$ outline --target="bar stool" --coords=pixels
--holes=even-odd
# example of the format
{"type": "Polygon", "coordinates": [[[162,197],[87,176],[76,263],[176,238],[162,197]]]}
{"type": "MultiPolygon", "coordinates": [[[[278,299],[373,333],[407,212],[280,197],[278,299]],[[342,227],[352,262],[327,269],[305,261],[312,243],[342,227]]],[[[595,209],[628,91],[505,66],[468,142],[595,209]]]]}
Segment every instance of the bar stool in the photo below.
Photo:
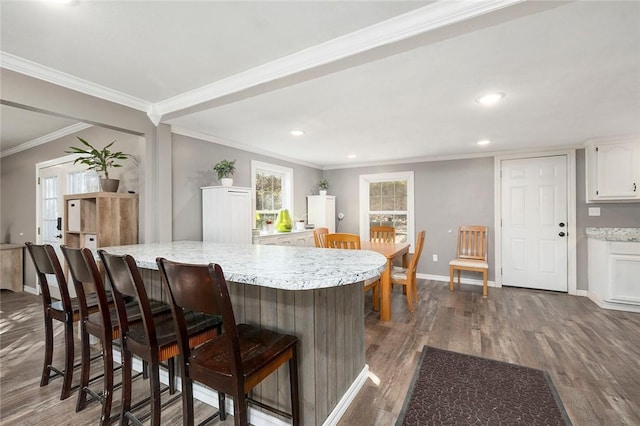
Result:
{"type": "Polygon", "coordinates": [[[245,324],[236,324],[232,306],[223,272],[219,265],[191,265],[158,258],[157,263],[164,279],[162,283],[170,296],[173,317],[179,337],[182,386],[183,414],[184,424],[190,426],[194,425],[193,381],[199,381],[223,394],[220,404],[220,419],[225,419],[224,393],[233,396],[235,425],[247,425],[248,402],[252,402],[262,408],[292,419],[293,425],[300,424],[299,413],[297,337],[278,333],[245,324]],[[287,361],[289,365],[292,413],[287,413],[252,399],[247,396],[252,389],[287,361]],[[185,316],[186,310],[222,315],[225,332],[195,349],[189,344],[185,316]]]}
{"type": "MultiPolygon", "coordinates": [[[[107,291],[91,251],[87,248],[79,249],[62,246],[61,248],[69,269],[76,292],[80,308],[80,316],[82,351],[80,384],[76,407],[76,412],[83,410],[87,405],[89,397],[100,402],[102,406],[100,425],[109,424],[114,389],[121,385],[114,385],[114,374],[113,343],[119,339],[120,333],[117,316],[112,297],[107,291]],[[98,338],[102,346],[103,374],[90,379],[91,360],[89,340],[90,335],[98,338]],[[88,284],[95,292],[95,296],[98,300],[99,312],[89,313],[86,300],[87,296],[85,288],[88,284]],[[99,394],[89,387],[90,383],[103,376],[103,389],[99,394]]],[[[141,321],[142,317],[137,302],[129,301],[126,305],[127,316],[132,323],[141,321]]],[[[152,315],[166,315],[170,313],[170,308],[168,304],[150,300],[152,315]]]]}
{"type": "MultiPolygon", "coordinates": [[[[67,283],[61,265],[53,247],[49,244],[37,245],[27,241],[25,244],[35,267],[42,293],[44,316],[45,342],[45,354],[40,386],[47,386],[50,380],[59,376],[63,376],[63,382],[60,399],[64,400],[70,396],[72,388],[73,370],[81,364],[74,365],[74,354],[73,323],[80,319],[80,307],[77,298],[71,298],[69,292],[67,283]],[[53,320],[63,322],[65,331],[65,368],[61,371],[52,365],[53,351],[53,320]],[[47,279],[47,274],[52,274],[56,278],[61,297],[61,301],[53,301],[47,279]]],[[[88,296],[86,302],[87,310],[92,313],[98,311],[98,303],[95,296],[88,296]]]]}
{"type": "MultiPolygon", "coordinates": [[[[161,389],[159,377],[159,366],[161,362],[177,356],[180,352],[171,315],[154,318],[141,275],[133,257],[129,255],[120,256],[110,254],[103,250],[97,250],[108,275],[116,305],[120,328],[123,359],[122,378],[122,403],[120,420],[121,424],[128,424],[129,419],[139,425],[142,419],[151,418],[151,425],[155,426],[160,425],[161,393],[169,388],[161,389]],[[150,367],[150,388],[151,410],[149,414],[138,418],[131,411],[140,405],[131,406],[132,355],[140,357],[150,367]],[[127,315],[125,296],[136,298],[143,321],[132,324],[127,315]]],[[[222,322],[219,315],[208,315],[197,312],[189,312],[185,314],[188,345],[194,347],[212,339],[221,332],[222,322]]],[[[164,405],[169,404],[178,398],[173,398],[164,405]]]]}

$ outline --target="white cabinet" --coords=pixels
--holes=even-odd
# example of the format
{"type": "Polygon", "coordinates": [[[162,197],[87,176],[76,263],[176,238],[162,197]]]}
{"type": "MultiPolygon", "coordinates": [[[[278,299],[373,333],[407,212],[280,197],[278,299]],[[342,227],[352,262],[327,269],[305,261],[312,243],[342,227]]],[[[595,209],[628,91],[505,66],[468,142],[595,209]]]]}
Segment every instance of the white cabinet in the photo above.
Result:
{"type": "Polygon", "coordinates": [[[330,233],[335,233],[335,223],[336,219],[335,210],[335,196],[323,195],[309,195],[307,198],[307,224],[313,224],[315,228],[325,227],[328,228],[330,233]]]}
{"type": "Polygon", "coordinates": [[[597,239],[588,238],[588,266],[589,296],[600,306],[605,308],[640,312],[640,242],[605,241],[597,239]]]}
{"type": "Polygon", "coordinates": [[[303,231],[294,231],[287,233],[282,233],[266,234],[253,237],[253,243],[263,245],[282,245],[291,246],[310,247],[314,247],[313,230],[305,230],[303,231]]]}
{"type": "Polygon", "coordinates": [[[595,142],[588,143],[586,149],[587,202],[634,201],[640,201],[640,140],[617,140],[619,141],[595,142]]]}
{"type": "Polygon", "coordinates": [[[253,223],[252,216],[252,188],[213,186],[211,187],[202,187],[203,242],[240,243],[251,244],[253,223]]]}

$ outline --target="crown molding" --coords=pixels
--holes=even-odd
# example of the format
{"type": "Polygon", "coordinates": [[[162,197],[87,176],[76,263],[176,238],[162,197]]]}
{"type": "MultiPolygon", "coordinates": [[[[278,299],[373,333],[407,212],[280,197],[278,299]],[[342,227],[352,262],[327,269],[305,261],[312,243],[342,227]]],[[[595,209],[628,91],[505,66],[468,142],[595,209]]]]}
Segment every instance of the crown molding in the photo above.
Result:
{"type": "Polygon", "coordinates": [[[60,86],[80,92],[85,94],[146,112],[151,108],[152,104],[149,102],[108,88],[77,77],[5,52],[0,51],[0,67],[60,86]]]}
{"type": "Polygon", "coordinates": [[[56,140],[60,138],[83,130],[93,126],[85,123],[78,123],[64,128],[32,140],[1,152],[0,153],[0,159],[34,147],[56,140]]]}
{"type": "Polygon", "coordinates": [[[492,12],[525,1],[519,0],[446,1],[440,0],[423,7],[300,51],[204,86],[167,99],[154,104],[148,114],[154,123],[161,120],[162,116],[207,102],[263,84],[334,62],[376,48],[413,37],[426,32],[492,12]]]}
{"type": "Polygon", "coordinates": [[[218,144],[245,151],[266,156],[271,158],[275,158],[292,163],[321,170],[322,168],[320,165],[285,156],[280,155],[274,152],[244,145],[204,133],[177,126],[171,126],[171,133],[218,144]]]}

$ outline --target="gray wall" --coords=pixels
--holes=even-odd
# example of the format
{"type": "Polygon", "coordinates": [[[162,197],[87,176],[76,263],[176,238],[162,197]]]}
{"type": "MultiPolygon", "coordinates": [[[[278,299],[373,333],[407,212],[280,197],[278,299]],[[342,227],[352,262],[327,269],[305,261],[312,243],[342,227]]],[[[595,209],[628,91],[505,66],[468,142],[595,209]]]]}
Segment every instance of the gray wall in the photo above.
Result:
{"type": "Polygon", "coordinates": [[[216,175],[212,170],[213,165],[223,159],[236,160],[236,170],[233,177],[235,186],[251,187],[251,161],[256,160],[294,169],[294,203],[292,217],[302,217],[306,212],[306,195],[314,193],[316,183],[321,178],[321,170],[296,164],[210,142],[174,134],[172,138],[173,156],[172,168],[173,172],[173,240],[202,240],[202,214],[201,187],[219,185],[216,175]]]}
{"type": "MultiPolygon", "coordinates": [[[[115,148],[138,157],[139,153],[140,138],[132,135],[98,127],[93,127],[82,131],[30,149],[0,159],[0,230],[1,241],[16,244],[23,244],[28,241],[36,242],[36,164],[42,162],[69,155],[65,152],[71,146],[80,146],[76,136],[81,136],[99,149],[116,139],[115,148]]],[[[111,177],[122,179],[120,192],[131,190],[138,192],[139,181],[136,163],[132,158],[122,162],[124,167],[114,170],[111,177]]],[[[29,259],[27,259],[25,274],[25,284],[34,287],[36,282],[35,273],[29,259]]]]}
{"type": "MultiPolygon", "coordinates": [[[[324,175],[330,182],[329,194],[336,195],[336,213],[343,212],[345,217],[340,226],[340,232],[359,233],[359,207],[358,203],[359,185],[359,175],[365,174],[414,171],[415,211],[415,231],[426,230],[426,238],[422,256],[418,269],[418,273],[449,276],[448,261],[456,256],[456,239],[458,226],[465,224],[485,225],[489,227],[489,246],[491,255],[494,238],[494,210],[493,157],[483,158],[414,163],[395,165],[355,168],[325,171],[324,175]],[[438,262],[432,262],[432,254],[437,254],[439,258],[438,262]]],[[[490,267],[489,279],[494,280],[494,268],[490,267]]]]}

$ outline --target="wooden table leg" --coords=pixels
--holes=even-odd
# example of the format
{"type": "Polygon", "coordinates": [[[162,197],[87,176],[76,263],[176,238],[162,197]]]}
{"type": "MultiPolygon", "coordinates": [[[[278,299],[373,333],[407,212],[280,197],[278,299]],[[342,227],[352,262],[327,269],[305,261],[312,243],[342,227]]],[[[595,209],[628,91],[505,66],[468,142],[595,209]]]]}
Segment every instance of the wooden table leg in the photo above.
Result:
{"type": "Polygon", "coordinates": [[[381,277],[381,295],[380,318],[383,321],[391,321],[391,278],[392,260],[387,260],[387,266],[383,273],[381,277]]]}

